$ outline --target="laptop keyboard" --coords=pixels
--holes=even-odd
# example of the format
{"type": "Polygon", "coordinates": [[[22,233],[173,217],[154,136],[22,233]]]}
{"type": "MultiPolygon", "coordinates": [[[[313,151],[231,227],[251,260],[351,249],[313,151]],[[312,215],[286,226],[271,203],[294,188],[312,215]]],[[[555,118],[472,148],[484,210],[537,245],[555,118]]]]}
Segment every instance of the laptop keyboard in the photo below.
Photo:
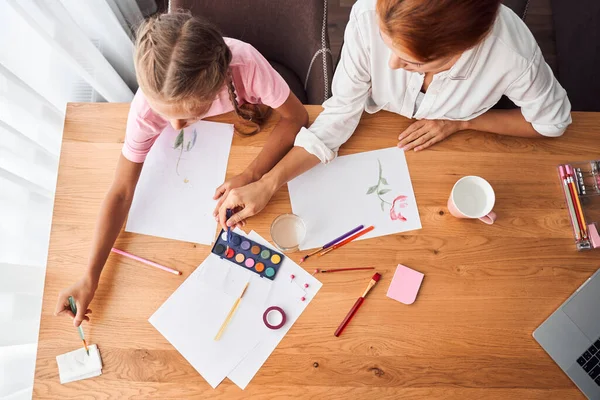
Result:
{"type": "Polygon", "coordinates": [[[600,337],[595,343],[586,350],[577,360],[577,362],[587,373],[595,382],[600,387],[600,337]]]}

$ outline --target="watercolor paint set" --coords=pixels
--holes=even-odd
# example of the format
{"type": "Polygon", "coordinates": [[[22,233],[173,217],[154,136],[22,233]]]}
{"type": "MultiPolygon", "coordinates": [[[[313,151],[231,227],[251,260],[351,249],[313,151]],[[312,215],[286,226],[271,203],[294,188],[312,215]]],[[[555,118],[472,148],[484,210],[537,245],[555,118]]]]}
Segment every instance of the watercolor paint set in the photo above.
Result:
{"type": "Polygon", "coordinates": [[[222,258],[226,259],[235,264],[245,268],[267,279],[274,280],[284,258],[283,254],[275,251],[234,232],[231,232],[230,242],[227,241],[227,231],[222,230],[218,236],[211,252],[222,258]]]}
{"type": "Polygon", "coordinates": [[[560,183],[565,199],[571,223],[576,244],[577,250],[584,250],[600,248],[600,237],[599,233],[600,225],[600,159],[595,161],[577,162],[566,164],[562,164],[557,167],[560,183]]]}

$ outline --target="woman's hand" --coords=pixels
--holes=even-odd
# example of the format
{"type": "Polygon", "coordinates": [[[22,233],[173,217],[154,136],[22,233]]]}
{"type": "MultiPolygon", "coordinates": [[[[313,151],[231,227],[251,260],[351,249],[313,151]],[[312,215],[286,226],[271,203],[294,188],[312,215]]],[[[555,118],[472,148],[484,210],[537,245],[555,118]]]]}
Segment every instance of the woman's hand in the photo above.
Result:
{"type": "Polygon", "coordinates": [[[427,148],[434,144],[443,140],[455,132],[466,129],[466,121],[436,120],[419,120],[410,125],[406,130],[399,135],[399,140],[398,147],[403,148],[405,151],[413,149],[417,151],[427,148]]]}
{"type": "Polygon", "coordinates": [[[244,224],[244,220],[263,210],[275,192],[274,187],[270,186],[264,180],[260,180],[241,187],[231,189],[227,195],[223,200],[218,211],[218,221],[222,228],[240,226],[237,224],[244,224]],[[228,208],[236,212],[227,221],[226,214],[228,208]]]}
{"type": "MultiPolygon", "coordinates": [[[[242,173],[233,177],[224,183],[216,189],[213,199],[215,200],[219,200],[213,212],[213,216],[216,218],[218,217],[218,213],[221,206],[227,197],[230,191],[233,189],[243,187],[257,180],[247,170],[242,173]]],[[[240,227],[244,224],[242,224],[238,227],[240,227]]]]}
{"type": "Polygon", "coordinates": [[[89,278],[83,277],[73,285],[63,290],[59,295],[54,315],[56,316],[61,315],[71,316],[74,326],[77,327],[84,321],[89,321],[89,316],[86,315],[93,313],[88,307],[94,296],[98,284],[93,282],[89,278]],[[77,309],[77,313],[75,316],[70,308],[68,299],[71,295],[74,298],[77,309]]]}

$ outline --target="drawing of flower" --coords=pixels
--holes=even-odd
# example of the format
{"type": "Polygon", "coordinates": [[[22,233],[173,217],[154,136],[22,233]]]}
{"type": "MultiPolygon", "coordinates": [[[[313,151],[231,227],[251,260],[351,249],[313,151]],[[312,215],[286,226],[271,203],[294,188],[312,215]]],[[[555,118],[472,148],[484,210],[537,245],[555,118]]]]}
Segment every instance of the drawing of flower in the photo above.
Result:
{"type": "Polygon", "coordinates": [[[196,142],[197,136],[197,132],[195,128],[192,133],[192,138],[184,145],[185,134],[184,129],[181,129],[175,140],[174,147],[172,148],[176,149],[180,148],[180,153],[177,161],[176,168],[176,172],[178,176],[179,174],[178,169],[179,165],[182,155],[183,151],[189,152],[194,146],[196,142]]]}
{"type": "Polygon", "coordinates": [[[382,168],[380,160],[378,158],[378,163],[379,177],[378,182],[376,185],[369,187],[366,194],[369,195],[375,193],[381,202],[381,210],[385,212],[385,206],[386,204],[390,206],[390,220],[408,221],[400,212],[400,209],[409,206],[406,202],[408,196],[400,195],[395,198],[392,203],[385,200],[382,196],[392,191],[391,189],[382,187],[382,185],[389,185],[387,181],[383,176],[382,172],[382,168]]]}
{"type": "Polygon", "coordinates": [[[392,205],[390,209],[390,218],[393,220],[398,220],[405,221],[407,220],[401,213],[401,208],[405,208],[409,205],[407,203],[406,205],[407,196],[401,195],[400,195],[394,199],[392,205]]]}

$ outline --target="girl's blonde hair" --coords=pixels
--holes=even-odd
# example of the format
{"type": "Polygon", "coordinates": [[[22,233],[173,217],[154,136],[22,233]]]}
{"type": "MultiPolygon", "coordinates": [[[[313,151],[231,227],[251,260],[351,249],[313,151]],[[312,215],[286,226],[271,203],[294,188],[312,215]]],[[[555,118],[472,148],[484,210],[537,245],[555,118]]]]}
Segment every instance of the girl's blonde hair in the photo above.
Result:
{"type": "Polygon", "coordinates": [[[239,106],[229,66],[233,55],[219,31],[206,20],[193,16],[187,12],[175,12],[161,15],[147,20],[138,28],[134,61],[138,83],[146,95],[166,103],[180,103],[190,111],[201,113],[206,112],[224,85],[227,85],[230,100],[237,115],[253,127],[242,129],[236,124],[236,131],[244,135],[256,134],[268,116],[270,109],[256,105],[247,105],[239,106]]]}

